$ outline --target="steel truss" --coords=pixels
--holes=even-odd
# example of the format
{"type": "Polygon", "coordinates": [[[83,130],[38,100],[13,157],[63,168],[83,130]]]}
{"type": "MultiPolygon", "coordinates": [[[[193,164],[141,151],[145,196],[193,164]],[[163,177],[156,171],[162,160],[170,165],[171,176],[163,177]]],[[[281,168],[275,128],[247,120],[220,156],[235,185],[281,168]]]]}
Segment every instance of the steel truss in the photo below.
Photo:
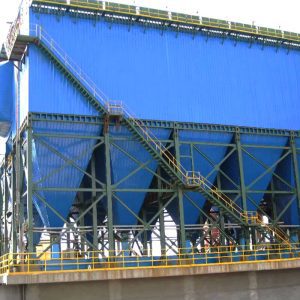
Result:
{"type": "MultiPolygon", "coordinates": [[[[208,201],[202,209],[189,195],[190,189],[175,185],[169,177],[165,175],[159,165],[155,172],[148,167],[152,160],[141,162],[117,144],[117,140],[134,140],[133,136],[111,135],[109,131],[118,126],[112,121],[106,129],[104,117],[79,116],[37,113],[30,113],[13,142],[13,150],[6,157],[1,166],[1,191],[0,195],[2,228],[1,233],[1,253],[30,251],[36,251],[35,235],[46,229],[35,227],[34,195],[65,224],[63,228],[48,228],[49,234],[53,237],[47,248],[65,238],[67,230],[76,236],[81,249],[90,249],[108,251],[117,251],[124,248],[137,249],[144,255],[149,251],[149,243],[158,240],[163,254],[171,248],[174,254],[180,246],[190,245],[201,250],[206,244],[212,247],[219,245],[225,246],[235,244],[243,247],[249,243],[259,243],[263,236],[251,222],[248,226],[241,222],[233,222],[219,210],[212,212],[212,204],[208,201]],[[67,157],[45,141],[52,137],[59,139],[93,140],[92,155],[88,169],[81,169],[76,162],[76,157],[67,157]],[[61,168],[50,170],[45,178],[33,179],[33,148],[38,143],[66,162],[61,168]],[[103,128],[100,136],[95,136],[46,131],[36,133],[33,124],[92,124],[103,128]],[[49,186],[45,187],[41,184],[48,177],[55,176],[66,167],[75,169],[90,180],[88,185],[76,187],[49,186]],[[118,182],[112,183],[111,170],[111,147],[117,147],[128,159],[135,162],[136,167],[118,182]],[[63,215],[47,202],[43,193],[48,191],[62,193],[76,192],[76,198],[68,215],[63,215]],[[141,169],[151,172],[153,179],[149,188],[129,187],[119,186],[141,169]],[[114,224],[113,207],[117,201],[137,220],[136,225],[120,226],[114,224]],[[146,193],[143,205],[139,213],[135,213],[116,192],[129,193],[146,193]],[[178,235],[171,237],[166,228],[171,217],[166,213],[171,203],[177,203],[179,222],[171,224],[178,235]],[[190,202],[199,213],[198,224],[185,224],[184,200],[190,202]],[[100,179],[96,174],[95,166],[96,152],[100,147],[105,148],[101,158],[105,170],[105,177],[100,179]],[[91,216],[93,226],[86,226],[84,220],[87,215],[91,216]],[[219,231],[217,237],[210,233],[215,230],[219,231]],[[105,200],[107,204],[105,208],[99,204],[105,200]],[[99,213],[103,215],[102,221],[99,221],[99,213]]],[[[300,149],[296,147],[295,140],[299,136],[299,132],[290,131],[265,130],[227,126],[156,121],[144,120],[143,122],[153,129],[165,129],[170,131],[170,137],[162,142],[168,145],[169,149],[175,153],[177,159],[190,159],[193,167],[196,163],[194,157],[195,153],[201,153],[203,158],[212,166],[211,172],[218,172],[216,183],[222,193],[230,194],[234,201],[240,197],[245,211],[252,200],[251,195],[262,192],[252,188],[254,182],[267,173],[272,173],[271,185],[264,193],[264,200],[258,204],[254,202],[257,212],[262,216],[267,216],[272,225],[279,226],[293,238],[295,239],[299,231],[297,224],[283,224],[282,216],[293,202],[297,202],[298,210],[300,206],[299,162],[297,158],[300,153],[300,149]],[[249,145],[241,143],[241,136],[250,132],[259,135],[265,135],[266,131],[271,136],[285,136],[289,138],[289,144],[281,147],[283,155],[271,166],[267,166],[249,152],[248,148],[267,149],[275,146],[256,144],[249,145]],[[236,155],[241,179],[244,173],[242,157],[240,152],[250,155],[254,163],[262,165],[264,169],[260,176],[247,186],[243,180],[236,182],[221,168],[232,156],[236,155]],[[190,128],[195,132],[234,132],[235,138],[229,143],[221,143],[217,142],[203,143],[180,138],[180,131],[190,128]],[[292,157],[295,185],[288,183],[276,173],[276,167],[287,155],[292,157]],[[217,147],[226,147],[228,154],[216,165],[201,149],[212,146],[217,147]],[[289,195],[290,199],[279,212],[276,208],[276,199],[283,195],[289,195]],[[236,187],[230,190],[224,190],[221,179],[222,175],[236,187]],[[191,151],[189,156],[180,153],[181,147],[188,147],[191,151]],[[276,188],[274,180],[280,180],[284,185],[283,189],[276,188]]]]}

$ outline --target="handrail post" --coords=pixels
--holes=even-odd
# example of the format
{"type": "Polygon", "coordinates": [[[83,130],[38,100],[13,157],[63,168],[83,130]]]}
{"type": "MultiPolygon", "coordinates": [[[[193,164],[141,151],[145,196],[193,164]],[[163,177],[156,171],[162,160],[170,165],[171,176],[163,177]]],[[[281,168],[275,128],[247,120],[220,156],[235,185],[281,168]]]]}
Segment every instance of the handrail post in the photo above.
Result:
{"type": "Polygon", "coordinates": [[[95,251],[92,251],[92,268],[94,271],[95,267],[95,251]]]}

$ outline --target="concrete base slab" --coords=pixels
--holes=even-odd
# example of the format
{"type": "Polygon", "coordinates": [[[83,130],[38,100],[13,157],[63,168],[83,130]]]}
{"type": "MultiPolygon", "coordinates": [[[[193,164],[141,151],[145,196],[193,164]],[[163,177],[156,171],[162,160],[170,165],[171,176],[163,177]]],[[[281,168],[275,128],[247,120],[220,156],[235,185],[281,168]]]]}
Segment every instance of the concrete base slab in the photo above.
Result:
{"type": "Polygon", "coordinates": [[[250,263],[214,266],[161,268],[157,269],[139,269],[71,272],[25,275],[27,274],[9,275],[2,279],[8,284],[0,286],[0,299],[11,300],[56,300],[60,299],[85,300],[185,300],[260,300],[279,300],[299,299],[300,291],[300,260],[295,261],[250,263]]]}

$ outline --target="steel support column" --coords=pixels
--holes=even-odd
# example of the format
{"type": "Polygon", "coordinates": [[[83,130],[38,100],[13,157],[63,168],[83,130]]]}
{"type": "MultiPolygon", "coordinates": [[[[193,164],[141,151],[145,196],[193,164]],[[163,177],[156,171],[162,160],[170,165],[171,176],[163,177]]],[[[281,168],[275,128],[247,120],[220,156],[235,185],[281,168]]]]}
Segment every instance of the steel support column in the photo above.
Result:
{"type": "Polygon", "coordinates": [[[22,200],[22,194],[24,187],[24,163],[22,157],[22,141],[21,137],[20,132],[17,133],[16,146],[16,161],[17,165],[16,172],[16,188],[17,186],[16,195],[17,214],[18,218],[17,220],[18,240],[18,245],[19,251],[24,253],[24,220],[24,204],[22,200]]]}
{"type": "MultiPolygon", "coordinates": [[[[244,176],[243,157],[241,142],[239,130],[237,130],[235,136],[236,146],[238,158],[238,162],[240,178],[240,186],[242,202],[242,209],[245,213],[247,210],[247,196],[245,182],[244,176]]],[[[244,227],[241,232],[243,237],[242,237],[241,241],[247,245],[249,245],[250,241],[249,229],[248,227],[244,227]]]]}
{"type": "MultiPolygon", "coordinates": [[[[166,250],[165,231],[165,227],[164,210],[162,209],[163,205],[162,194],[161,192],[158,192],[158,208],[160,212],[159,217],[159,222],[160,238],[161,254],[163,257],[166,253],[165,248],[166,250]]],[[[158,168],[158,173],[157,184],[158,189],[162,189],[162,183],[160,177],[161,175],[160,168],[158,168]]]]}
{"type": "Polygon", "coordinates": [[[7,215],[8,209],[9,193],[8,184],[8,180],[7,161],[6,160],[5,165],[4,186],[4,210],[3,214],[4,218],[4,253],[8,253],[9,248],[8,245],[9,241],[8,232],[8,220],[7,215]]]}
{"type": "MultiPolygon", "coordinates": [[[[0,172],[0,220],[4,220],[3,212],[4,206],[3,207],[4,201],[4,190],[2,184],[3,184],[3,180],[2,176],[3,176],[0,172]]],[[[3,229],[4,229],[2,224],[1,223],[0,232],[0,255],[2,256],[4,253],[3,245],[4,245],[3,233],[3,229]]]]}
{"type": "Polygon", "coordinates": [[[27,131],[27,154],[26,158],[27,168],[27,218],[27,246],[28,252],[32,253],[34,251],[33,238],[33,198],[32,200],[33,194],[33,182],[32,173],[33,169],[32,166],[32,141],[33,143],[32,136],[32,131],[31,124],[29,121],[27,131]]]}
{"type": "Polygon", "coordinates": [[[11,198],[12,204],[11,208],[12,210],[11,233],[11,237],[10,244],[11,245],[10,250],[13,254],[17,252],[17,223],[18,217],[17,208],[17,204],[16,195],[17,185],[16,181],[17,173],[16,169],[18,168],[16,159],[15,155],[12,159],[11,174],[11,180],[12,200],[11,198]]]}
{"type": "Polygon", "coordinates": [[[242,150],[240,136],[239,130],[238,132],[237,130],[235,137],[236,141],[236,145],[238,157],[238,161],[240,180],[240,185],[242,201],[242,207],[243,211],[247,211],[247,198],[245,182],[244,177],[243,159],[242,150]]]}
{"type": "Polygon", "coordinates": [[[112,191],[111,174],[111,170],[110,149],[110,142],[109,133],[105,131],[104,135],[105,153],[105,158],[106,178],[106,182],[107,204],[107,222],[108,234],[109,250],[111,255],[114,255],[115,247],[114,235],[113,222],[113,206],[112,202],[113,200],[112,191]]]}
{"type": "MultiPolygon", "coordinates": [[[[93,240],[94,250],[98,250],[98,228],[97,230],[98,222],[97,209],[97,205],[94,205],[92,211],[93,229],[93,240]]],[[[92,202],[95,202],[96,200],[96,174],[95,163],[95,159],[94,155],[92,155],[91,164],[92,186],[92,202]]]]}
{"type": "MultiPolygon", "coordinates": [[[[183,192],[182,188],[178,187],[177,193],[178,197],[178,201],[179,219],[180,241],[180,247],[185,249],[186,245],[186,235],[185,228],[184,211],[183,196],[183,192]]],[[[175,155],[176,161],[180,163],[180,150],[179,137],[178,130],[174,129],[173,135],[174,141],[175,151],[175,155]]]]}
{"type": "MultiPolygon", "coordinates": [[[[146,228],[143,233],[143,255],[147,255],[148,251],[148,243],[147,239],[148,237],[146,228]]],[[[142,210],[142,218],[145,224],[146,222],[147,224],[147,212],[145,208],[143,209],[142,210]]]]}
{"type": "Polygon", "coordinates": [[[290,139],[290,144],[292,152],[293,162],[294,173],[295,179],[296,189],[298,212],[298,218],[300,218],[300,181],[299,168],[299,164],[297,155],[297,151],[296,146],[294,134],[292,132],[290,139]]]}

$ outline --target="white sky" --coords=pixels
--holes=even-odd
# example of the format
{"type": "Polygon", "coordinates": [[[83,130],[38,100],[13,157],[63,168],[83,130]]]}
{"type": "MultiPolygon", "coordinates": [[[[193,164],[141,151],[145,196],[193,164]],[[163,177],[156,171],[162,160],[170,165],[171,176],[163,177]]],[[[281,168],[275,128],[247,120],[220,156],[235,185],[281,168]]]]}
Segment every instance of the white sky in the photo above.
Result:
{"type": "MultiPolygon", "coordinates": [[[[193,14],[199,14],[200,16],[216,18],[246,23],[275,28],[280,28],[289,31],[300,32],[300,19],[299,15],[300,7],[300,0],[235,0],[193,0],[120,0],[115,2],[126,3],[149,7],[176,11],[193,14]]],[[[13,21],[17,13],[17,10],[20,0],[0,0],[0,43],[4,40],[9,25],[6,23],[13,21]]],[[[2,152],[0,146],[0,154],[2,152]]]]}
{"type": "MultiPolygon", "coordinates": [[[[300,17],[299,19],[300,4],[300,0],[227,0],[145,0],[115,0],[114,2],[133,4],[137,5],[170,10],[194,14],[198,14],[205,17],[211,17],[234,21],[237,21],[264,26],[279,28],[286,30],[300,32],[300,17]]],[[[17,12],[19,0],[0,0],[0,40],[2,38],[6,29],[6,22],[13,20],[17,12]]]]}

